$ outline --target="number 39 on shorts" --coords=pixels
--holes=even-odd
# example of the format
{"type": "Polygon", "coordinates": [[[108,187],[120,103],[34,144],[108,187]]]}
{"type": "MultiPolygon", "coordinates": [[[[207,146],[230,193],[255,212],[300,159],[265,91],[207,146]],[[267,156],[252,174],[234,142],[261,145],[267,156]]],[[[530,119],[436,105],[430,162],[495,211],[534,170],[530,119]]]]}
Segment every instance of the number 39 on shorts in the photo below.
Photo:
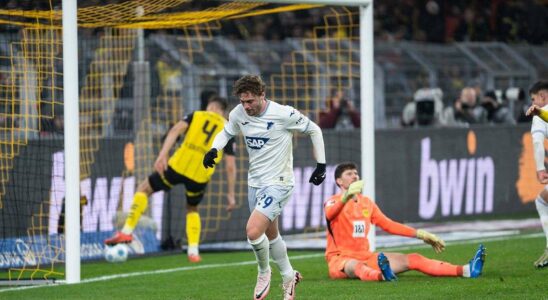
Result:
{"type": "Polygon", "coordinates": [[[262,208],[266,208],[272,204],[273,200],[273,198],[272,197],[265,194],[263,194],[257,197],[257,204],[255,205],[262,207],[262,208]]]}

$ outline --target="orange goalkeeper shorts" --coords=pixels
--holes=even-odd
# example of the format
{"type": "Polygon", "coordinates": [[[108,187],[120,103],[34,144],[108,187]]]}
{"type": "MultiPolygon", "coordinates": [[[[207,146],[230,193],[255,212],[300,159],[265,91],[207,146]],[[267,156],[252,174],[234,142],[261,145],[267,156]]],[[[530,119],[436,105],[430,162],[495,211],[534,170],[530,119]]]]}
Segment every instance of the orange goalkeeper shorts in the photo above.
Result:
{"type": "Polygon", "coordinates": [[[333,279],[343,279],[348,278],[348,275],[344,272],[344,268],[347,262],[351,260],[356,260],[366,265],[367,266],[380,271],[377,261],[378,253],[373,253],[365,260],[361,259],[357,259],[352,257],[348,257],[337,255],[331,256],[328,260],[329,277],[333,279]]]}

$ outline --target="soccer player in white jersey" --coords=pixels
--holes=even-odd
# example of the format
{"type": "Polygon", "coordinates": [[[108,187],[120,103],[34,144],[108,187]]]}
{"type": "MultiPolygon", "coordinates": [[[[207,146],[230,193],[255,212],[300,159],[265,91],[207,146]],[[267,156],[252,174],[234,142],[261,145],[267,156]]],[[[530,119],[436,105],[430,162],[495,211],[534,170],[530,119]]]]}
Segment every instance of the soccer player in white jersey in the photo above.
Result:
{"type": "Polygon", "coordinates": [[[325,178],[326,163],[323,137],[320,127],[291,106],[284,106],[265,98],[265,85],[259,75],[246,75],[237,80],[234,85],[233,94],[239,98],[240,102],[231,112],[222,132],[216,135],[211,149],[203,158],[204,167],[212,167],[218,150],[222,149],[229,139],[240,133],[244,136],[249,157],[248,186],[248,200],[251,213],[246,226],[246,235],[258,261],[258,277],[254,292],[254,300],[264,299],[269,292],[271,273],[269,262],[269,254],[279,269],[283,279],[284,299],[294,299],[296,285],[302,278],[300,273],[292,268],[287,255],[286,245],[278,231],[278,218],[284,206],[291,197],[294,185],[292,143],[293,131],[310,135],[317,165],[308,182],[318,185],[322,183],[325,178]]]}
{"type": "Polygon", "coordinates": [[[532,122],[531,131],[533,143],[537,174],[537,178],[540,183],[546,185],[537,197],[535,203],[540,218],[547,242],[544,252],[538,260],[534,262],[534,266],[538,268],[543,268],[548,266],[548,173],[545,168],[545,156],[544,139],[548,137],[548,81],[538,81],[530,88],[529,93],[532,99],[533,105],[527,110],[527,115],[534,115],[532,122]]]}

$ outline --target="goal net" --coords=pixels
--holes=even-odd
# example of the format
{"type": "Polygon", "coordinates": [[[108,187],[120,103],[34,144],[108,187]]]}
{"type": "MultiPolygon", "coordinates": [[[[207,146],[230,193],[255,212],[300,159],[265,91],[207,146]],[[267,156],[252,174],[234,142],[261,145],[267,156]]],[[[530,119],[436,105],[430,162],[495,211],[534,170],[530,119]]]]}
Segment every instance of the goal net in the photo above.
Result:
{"type": "MultiPolygon", "coordinates": [[[[319,124],[339,96],[345,108],[360,110],[359,8],[305,4],[276,4],[261,2],[163,0],[151,1],[127,0],[101,6],[78,6],[78,37],[80,166],[80,192],[81,260],[102,259],[105,239],[121,228],[131,205],[136,186],[150,174],[166,133],[170,127],[190,112],[201,109],[201,102],[213,93],[227,98],[232,108],[239,101],[231,95],[233,82],[244,74],[260,74],[267,84],[267,98],[296,108],[319,124]]],[[[0,11],[0,278],[9,280],[28,279],[37,281],[64,277],[63,264],[65,257],[64,218],[65,179],[64,168],[64,128],[62,12],[60,0],[42,0],[20,6],[1,5],[0,11]]],[[[324,134],[329,169],[325,183],[317,187],[307,183],[315,164],[308,136],[294,135],[295,192],[280,218],[280,229],[291,248],[323,248],[325,225],[322,202],[337,191],[333,176],[333,168],[338,162],[351,160],[361,164],[360,133],[348,118],[337,124],[343,129],[325,129],[324,134]]],[[[236,141],[237,175],[236,199],[237,210],[225,212],[227,188],[226,177],[222,163],[212,178],[199,209],[202,221],[201,250],[245,248],[245,225],[250,212],[247,203],[247,150],[240,136],[236,141]]],[[[186,247],[185,225],[186,203],[184,188],[177,186],[169,192],[157,192],[149,197],[149,205],[136,230],[130,254],[136,255],[186,247]]]]}

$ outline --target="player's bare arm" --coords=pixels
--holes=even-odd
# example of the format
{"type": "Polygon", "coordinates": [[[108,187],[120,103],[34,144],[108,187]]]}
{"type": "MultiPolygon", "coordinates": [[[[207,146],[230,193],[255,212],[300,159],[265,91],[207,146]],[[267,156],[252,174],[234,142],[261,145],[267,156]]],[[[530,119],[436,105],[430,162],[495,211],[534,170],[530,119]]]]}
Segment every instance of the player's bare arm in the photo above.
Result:
{"type": "Polygon", "coordinates": [[[537,115],[540,113],[541,108],[538,106],[533,104],[528,108],[526,112],[526,116],[530,116],[537,115]]]}
{"type": "Polygon", "coordinates": [[[537,105],[534,104],[530,106],[526,112],[526,116],[536,116],[540,117],[543,121],[548,122],[548,110],[545,110],[540,107],[537,105]]]}
{"type": "Polygon", "coordinates": [[[547,174],[546,170],[540,170],[538,171],[537,172],[537,179],[539,183],[544,184],[548,184],[548,172],[547,174]]]}
{"type": "Polygon", "coordinates": [[[236,159],[234,155],[228,155],[228,154],[224,156],[225,164],[225,170],[227,174],[227,182],[228,188],[227,199],[227,203],[226,210],[229,212],[236,208],[235,191],[236,173],[237,175],[236,163],[236,159]]]}
{"type": "Polygon", "coordinates": [[[171,149],[175,144],[179,136],[185,133],[188,128],[188,123],[185,121],[179,121],[170,129],[166,137],[159,154],[154,164],[154,168],[157,172],[163,176],[165,170],[166,170],[168,165],[169,153],[171,149]]]}

